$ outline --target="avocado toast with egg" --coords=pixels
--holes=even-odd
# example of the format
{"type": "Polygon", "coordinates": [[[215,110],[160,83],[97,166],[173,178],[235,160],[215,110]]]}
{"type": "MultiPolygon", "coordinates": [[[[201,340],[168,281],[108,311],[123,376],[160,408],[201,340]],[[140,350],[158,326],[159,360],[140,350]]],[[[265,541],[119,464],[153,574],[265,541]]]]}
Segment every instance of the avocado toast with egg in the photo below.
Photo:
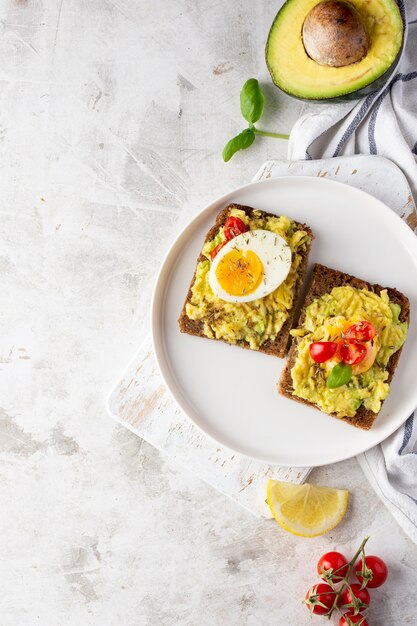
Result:
{"type": "Polygon", "coordinates": [[[181,332],[201,337],[220,340],[227,343],[281,357],[287,353],[298,295],[305,275],[313,234],[309,227],[288,218],[237,204],[230,204],[218,214],[215,224],[207,234],[179,320],[179,325],[181,332]]]}
{"type": "Polygon", "coordinates": [[[410,309],[408,298],[398,290],[373,284],[336,270],[317,264],[313,268],[312,278],[297,328],[292,331],[293,339],[286,366],[283,370],[279,384],[279,392],[288,398],[307,404],[367,431],[372,427],[384,401],[388,395],[391,383],[407,333],[410,309]]]}

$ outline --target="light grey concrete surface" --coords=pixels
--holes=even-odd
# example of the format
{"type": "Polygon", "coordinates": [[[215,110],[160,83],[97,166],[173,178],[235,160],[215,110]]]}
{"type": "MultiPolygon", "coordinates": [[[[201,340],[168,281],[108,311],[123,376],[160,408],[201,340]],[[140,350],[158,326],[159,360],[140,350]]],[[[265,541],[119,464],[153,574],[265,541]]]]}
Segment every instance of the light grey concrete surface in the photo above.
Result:
{"type": "Polygon", "coordinates": [[[371,534],[370,550],[383,554],[391,566],[391,584],[374,594],[370,625],[415,624],[417,548],[406,538],[364,480],[355,460],[314,471],[310,480],[349,488],[352,495],[347,515],[341,526],[325,537],[308,540],[286,534],[273,522],[259,521],[108,419],[104,397],[146,332],[150,289],[163,252],[185,219],[215,197],[249,180],[266,158],[285,156],[285,141],[262,140],[224,166],[219,154],[225,141],[242,128],[237,97],[242,83],[252,75],[265,82],[267,104],[263,127],[278,131],[289,130],[301,106],[278,93],[270,84],[262,55],[267,32],[278,6],[274,1],[259,2],[92,0],[0,0],[0,320],[1,324],[0,503],[0,626],[116,625],[137,626],[301,625],[311,623],[301,601],[314,576],[315,561],[322,551],[335,546],[350,554],[366,532],[371,534]]]}

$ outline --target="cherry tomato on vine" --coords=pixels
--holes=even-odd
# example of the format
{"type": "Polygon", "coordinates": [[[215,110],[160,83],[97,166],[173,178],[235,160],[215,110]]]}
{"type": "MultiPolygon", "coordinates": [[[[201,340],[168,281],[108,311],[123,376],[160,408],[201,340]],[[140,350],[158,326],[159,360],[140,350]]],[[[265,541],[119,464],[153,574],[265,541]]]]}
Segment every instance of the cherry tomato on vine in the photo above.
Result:
{"type": "Polygon", "coordinates": [[[344,588],[339,597],[338,606],[348,608],[348,606],[353,604],[355,598],[365,605],[359,607],[361,610],[367,608],[370,603],[370,594],[366,588],[362,589],[360,585],[356,583],[350,584],[350,589],[347,587],[344,588]]]}
{"type": "Polygon", "coordinates": [[[345,340],[339,347],[339,353],[344,363],[351,365],[355,365],[359,363],[364,359],[367,352],[366,346],[354,340],[345,340]]]}
{"type": "Polygon", "coordinates": [[[317,363],[322,363],[328,360],[333,357],[336,352],[337,348],[337,344],[334,342],[315,342],[310,344],[309,349],[310,354],[313,360],[317,363]]]}
{"type": "Polygon", "coordinates": [[[317,615],[325,615],[332,608],[335,598],[335,594],[330,585],[323,583],[319,583],[307,591],[305,598],[306,604],[309,611],[317,615]],[[321,602],[324,606],[319,605],[317,602],[321,602]]]}
{"type": "Polygon", "coordinates": [[[355,574],[361,585],[364,580],[368,579],[367,586],[369,588],[376,588],[382,586],[385,582],[388,576],[388,569],[384,561],[377,556],[371,555],[365,557],[366,568],[370,570],[369,576],[368,578],[367,571],[363,572],[362,558],[358,560],[355,566],[355,574]]]}
{"type": "Polygon", "coordinates": [[[319,576],[323,578],[323,573],[330,570],[333,575],[336,571],[336,575],[342,579],[346,576],[348,568],[348,563],[346,557],[342,554],[336,551],[332,551],[322,555],[317,564],[317,569],[319,576]]]}
{"type": "Polygon", "coordinates": [[[361,321],[349,327],[344,334],[346,338],[355,340],[359,342],[366,342],[372,340],[376,335],[376,331],[375,327],[372,323],[365,321],[361,321]]]}
{"type": "Polygon", "coordinates": [[[247,231],[249,229],[244,222],[240,218],[232,216],[226,219],[224,226],[224,233],[226,237],[226,240],[230,240],[239,235],[247,231]]]}
{"type": "Polygon", "coordinates": [[[369,626],[367,621],[365,617],[361,614],[359,612],[356,616],[355,614],[351,612],[347,612],[341,617],[339,622],[339,626],[350,626],[351,623],[360,625],[361,626],[369,626]],[[348,622],[346,618],[349,618],[350,622],[348,622]]]}
{"type": "Polygon", "coordinates": [[[226,245],[227,241],[224,241],[219,244],[212,250],[211,255],[211,260],[215,260],[214,259],[220,250],[226,245]]]}

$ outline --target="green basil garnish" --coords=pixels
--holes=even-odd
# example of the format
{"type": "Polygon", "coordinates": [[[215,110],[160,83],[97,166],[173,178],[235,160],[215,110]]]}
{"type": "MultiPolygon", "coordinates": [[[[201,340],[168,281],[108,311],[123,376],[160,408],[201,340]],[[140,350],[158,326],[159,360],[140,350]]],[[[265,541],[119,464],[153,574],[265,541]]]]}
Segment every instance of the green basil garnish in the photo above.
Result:
{"type": "Polygon", "coordinates": [[[249,148],[252,144],[255,138],[255,134],[252,130],[248,128],[243,131],[238,135],[231,139],[226,145],[223,150],[223,158],[225,162],[229,161],[231,158],[237,151],[249,148]]]}
{"type": "Polygon", "coordinates": [[[260,88],[257,79],[252,78],[247,80],[242,89],[240,95],[240,101],[241,113],[245,120],[249,122],[249,124],[253,124],[259,120],[263,113],[264,107],[264,97],[260,88]]]}
{"type": "Polygon", "coordinates": [[[244,130],[238,135],[230,140],[223,149],[223,160],[226,162],[230,160],[234,154],[240,150],[249,148],[255,139],[256,135],[286,139],[290,137],[286,134],[278,133],[274,133],[256,128],[254,125],[262,116],[264,109],[264,97],[258,82],[256,79],[252,78],[245,82],[240,94],[240,106],[242,115],[249,124],[249,127],[244,130]]]}
{"type": "Polygon", "coordinates": [[[346,384],[351,380],[352,374],[352,366],[344,363],[339,363],[333,367],[327,380],[327,388],[332,389],[337,388],[346,384]]]}

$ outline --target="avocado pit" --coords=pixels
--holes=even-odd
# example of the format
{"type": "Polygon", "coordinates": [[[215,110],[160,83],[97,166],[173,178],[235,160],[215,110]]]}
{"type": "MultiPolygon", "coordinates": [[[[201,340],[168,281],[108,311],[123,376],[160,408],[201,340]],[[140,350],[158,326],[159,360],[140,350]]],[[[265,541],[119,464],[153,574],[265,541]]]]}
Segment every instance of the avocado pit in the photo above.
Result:
{"type": "Polygon", "coordinates": [[[302,37],[305,50],[309,57],[321,65],[336,67],[344,67],[360,61],[368,53],[370,42],[367,32],[359,14],[355,7],[349,3],[341,0],[323,0],[309,12],[303,24],[302,31],[302,37]]]}

